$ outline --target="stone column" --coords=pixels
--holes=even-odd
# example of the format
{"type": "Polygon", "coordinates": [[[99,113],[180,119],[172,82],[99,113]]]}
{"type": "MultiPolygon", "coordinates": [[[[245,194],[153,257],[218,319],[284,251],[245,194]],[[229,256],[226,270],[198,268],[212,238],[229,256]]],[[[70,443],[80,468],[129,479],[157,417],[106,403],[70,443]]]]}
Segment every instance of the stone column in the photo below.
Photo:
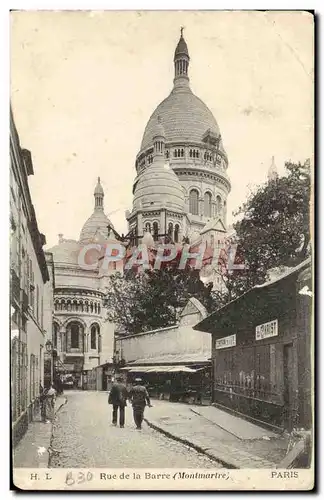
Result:
{"type": "Polygon", "coordinates": [[[65,327],[61,327],[59,334],[58,348],[58,352],[60,360],[63,362],[64,360],[64,355],[66,351],[66,329],[65,327]]]}
{"type": "Polygon", "coordinates": [[[198,203],[198,214],[200,217],[202,213],[204,216],[204,200],[203,198],[199,198],[198,203]]]}
{"type": "Polygon", "coordinates": [[[84,334],[84,363],[85,365],[89,363],[89,350],[90,346],[89,341],[89,329],[88,325],[85,329],[84,334]]]}

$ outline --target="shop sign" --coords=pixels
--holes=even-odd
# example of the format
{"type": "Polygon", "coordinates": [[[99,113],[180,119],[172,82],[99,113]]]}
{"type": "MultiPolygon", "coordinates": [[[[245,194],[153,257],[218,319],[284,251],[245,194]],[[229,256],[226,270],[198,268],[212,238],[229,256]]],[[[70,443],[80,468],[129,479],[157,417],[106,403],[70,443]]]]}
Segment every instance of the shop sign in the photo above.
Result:
{"type": "Polygon", "coordinates": [[[231,347],[236,346],[236,334],[233,335],[221,338],[216,340],[216,346],[215,344],[216,349],[220,349],[227,348],[231,347]]]}
{"type": "Polygon", "coordinates": [[[261,340],[266,338],[273,337],[278,335],[278,321],[277,319],[272,321],[256,326],[256,340],[261,340]]]}

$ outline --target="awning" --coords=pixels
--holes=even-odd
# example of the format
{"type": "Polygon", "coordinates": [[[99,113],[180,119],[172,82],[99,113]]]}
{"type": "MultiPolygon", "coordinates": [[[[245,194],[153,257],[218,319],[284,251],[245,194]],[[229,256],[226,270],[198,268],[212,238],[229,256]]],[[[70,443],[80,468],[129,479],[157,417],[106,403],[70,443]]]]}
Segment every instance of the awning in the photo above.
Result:
{"type": "Polygon", "coordinates": [[[169,373],[181,372],[186,373],[193,373],[197,372],[197,370],[184,366],[178,366],[174,367],[170,366],[153,366],[155,367],[149,366],[151,367],[147,366],[146,367],[142,366],[136,367],[138,366],[134,367],[126,367],[121,369],[123,370],[127,370],[129,374],[130,373],[169,373]]]}

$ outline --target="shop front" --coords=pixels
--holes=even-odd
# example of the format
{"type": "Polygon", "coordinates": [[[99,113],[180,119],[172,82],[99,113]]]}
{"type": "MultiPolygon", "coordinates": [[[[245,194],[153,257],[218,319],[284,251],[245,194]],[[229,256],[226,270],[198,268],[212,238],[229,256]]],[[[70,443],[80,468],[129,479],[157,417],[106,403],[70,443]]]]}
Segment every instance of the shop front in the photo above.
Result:
{"type": "Polygon", "coordinates": [[[211,363],[203,365],[195,365],[189,366],[183,365],[173,366],[136,366],[123,368],[122,371],[127,374],[127,383],[130,387],[139,376],[142,379],[147,388],[151,398],[175,402],[187,402],[201,404],[209,404],[211,395],[211,363]]]}
{"type": "Polygon", "coordinates": [[[312,420],[311,383],[312,297],[310,262],[306,261],[274,280],[254,288],[234,301],[212,314],[195,327],[199,329],[212,333],[213,395],[213,403],[244,415],[256,421],[290,431],[294,428],[310,428],[312,420]]]}

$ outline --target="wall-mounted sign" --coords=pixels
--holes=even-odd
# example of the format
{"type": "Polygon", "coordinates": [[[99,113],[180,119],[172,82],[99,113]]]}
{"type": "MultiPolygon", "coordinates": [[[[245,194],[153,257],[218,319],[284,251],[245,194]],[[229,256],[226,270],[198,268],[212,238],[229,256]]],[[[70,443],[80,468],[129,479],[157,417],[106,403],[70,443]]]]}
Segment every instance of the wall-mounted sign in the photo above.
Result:
{"type": "Polygon", "coordinates": [[[218,349],[228,348],[231,347],[236,346],[236,334],[229,336],[221,338],[222,339],[217,339],[216,342],[215,348],[218,349]]]}
{"type": "Polygon", "coordinates": [[[278,321],[277,319],[272,321],[256,326],[256,340],[261,340],[266,338],[273,337],[278,335],[278,321]]]}

